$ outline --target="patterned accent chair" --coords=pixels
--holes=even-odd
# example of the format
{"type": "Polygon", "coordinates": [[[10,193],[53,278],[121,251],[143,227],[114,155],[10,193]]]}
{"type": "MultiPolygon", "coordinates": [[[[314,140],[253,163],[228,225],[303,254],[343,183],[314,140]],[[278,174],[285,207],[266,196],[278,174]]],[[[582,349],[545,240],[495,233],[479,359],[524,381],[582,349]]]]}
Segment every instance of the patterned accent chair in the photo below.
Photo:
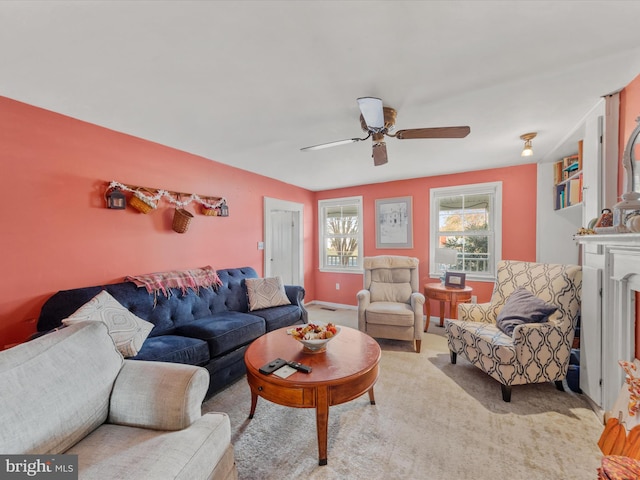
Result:
{"type": "Polygon", "coordinates": [[[386,255],[364,258],[364,289],[358,292],[357,296],[358,304],[358,328],[372,337],[401,340],[409,340],[413,342],[416,352],[420,353],[423,328],[423,307],[425,300],[424,295],[419,292],[419,275],[418,271],[419,259],[411,257],[386,255]]]}
{"type": "Polygon", "coordinates": [[[461,355],[501,384],[503,401],[509,402],[511,397],[511,386],[554,381],[558,390],[563,390],[562,381],[567,375],[571,348],[580,307],[582,272],[580,266],[532,263],[517,261],[499,261],[497,268],[496,279],[491,301],[483,304],[459,304],[458,309],[458,320],[445,320],[445,327],[452,364],[456,364],[457,354],[461,355]],[[515,327],[512,336],[503,333],[496,325],[496,319],[509,296],[521,286],[545,302],[559,308],[543,323],[526,323],[515,327]]]}

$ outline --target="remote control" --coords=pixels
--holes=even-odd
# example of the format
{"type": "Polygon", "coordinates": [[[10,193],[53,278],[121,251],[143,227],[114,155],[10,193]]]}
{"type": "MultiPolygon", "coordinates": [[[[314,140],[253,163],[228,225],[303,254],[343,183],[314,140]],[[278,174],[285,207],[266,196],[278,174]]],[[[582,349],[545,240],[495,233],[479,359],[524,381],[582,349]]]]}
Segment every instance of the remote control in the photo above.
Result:
{"type": "Polygon", "coordinates": [[[297,370],[303,373],[309,373],[313,370],[312,369],[311,367],[300,363],[298,362],[290,361],[289,360],[288,365],[297,370]]]}
{"type": "Polygon", "coordinates": [[[278,358],[266,364],[259,368],[259,372],[266,375],[270,374],[287,364],[287,361],[284,360],[280,358],[278,358]]]}

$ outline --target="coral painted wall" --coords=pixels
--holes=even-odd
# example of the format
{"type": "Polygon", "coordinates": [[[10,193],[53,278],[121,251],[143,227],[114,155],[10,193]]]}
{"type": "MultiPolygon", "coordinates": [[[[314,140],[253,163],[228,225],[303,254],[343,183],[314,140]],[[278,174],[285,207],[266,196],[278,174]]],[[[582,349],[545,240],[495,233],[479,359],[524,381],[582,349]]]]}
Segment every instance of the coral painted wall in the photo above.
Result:
{"type": "MultiPolygon", "coordinates": [[[[304,285],[307,292],[306,301],[316,300],[335,304],[356,305],[356,292],[362,287],[362,275],[318,272],[317,200],[362,194],[364,201],[365,255],[393,254],[419,257],[422,282],[428,282],[429,216],[429,188],[498,181],[503,181],[503,258],[535,261],[536,168],[534,164],[460,174],[414,179],[319,192],[312,192],[158,144],[110,130],[0,96],[0,159],[7,173],[0,180],[0,217],[3,223],[0,244],[3,254],[3,274],[0,283],[0,348],[24,340],[35,331],[35,320],[44,301],[57,290],[121,281],[126,275],[211,265],[215,268],[252,266],[262,275],[263,251],[257,250],[256,243],[263,239],[263,197],[267,196],[304,204],[304,285]],[[164,201],[156,212],[145,215],[128,208],[124,211],[105,209],[103,196],[105,185],[112,180],[129,184],[226,197],[230,207],[230,217],[208,217],[197,214],[197,207],[188,207],[196,215],[187,234],[177,234],[171,230],[172,207],[164,201]],[[376,250],[375,245],[375,199],[413,196],[414,249],[376,250]]],[[[469,282],[480,302],[489,301],[492,288],[491,282],[469,282]]]]}
{"type": "MultiPolygon", "coordinates": [[[[536,219],[537,171],[535,164],[486,170],[451,175],[428,177],[319,192],[317,200],[362,195],[364,212],[364,256],[387,255],[409,255],[420,259],[419,267],[421,284],[438,280],[429,278],[429,240],[430,188],[502,181],[503,212],[502,223],[503,240],[502,249],[502,258],[516,260],[535,261],[536,251],[536,219]],[[413,249],[376,249],[375,234],[375,199],[412,196],[413,224],[413,249]]],[[[363,275],[317,272],[315,287],[315,300],[356,305],[356,294],[363,286],[363,275]],[[340,283],[340,290],[335,289],[336,283],[340,283]]],[[[493,287],[493,282],[467,282],[473,289],[479,303],[489,301],[493,287]]],[[[439,302],[433,302],[431,306],[434,316],[439,310],[439,302]]]]}
{"type": "MultiPolygon", "coordinates": [[[[624,150],[632,132],[637,125],[637,120],[640,115],[640,74],[635,79],[620,92],[620,108],[619,141],[619,154],[621,163],[624,150]]],[[[618,192],[621,196],[626,191],[625,172],[624,168],[619,168],[619,174],[618,192]]],[[[638,157],[638,151],[636,148],[636,157],[638,157]]]]}
{"type": "MultiPolygon", "coordinates": [[[[209,265],[218,268],[252,266],[262,275],[264,252],[257,249],[257,242],[263,240],[263,197],[267,196],[304,204],[305,231],[312,231],[315,217],[315,198],[312,192],[164,146],[93,125],[0,96],[0,159],[3,169],[0,187],[2,274],[0,278],[0,347],[22,341],[35,331],[35,320],[45,299],[58,290],[122,281],[123,276],[209,265]],[[196,215],[185,235],[171,230],[173,208],[164,201],[157,210],[145,216],[132,209],[112,210],[105,208],[104,187],[111,179],[124,183],[228,198],[230,217],[201,216],[193,205],[186,208],[196,215]]],[[[305,286],[309,298],[313,298],[313,248],[305,248],[305,286]]]]}

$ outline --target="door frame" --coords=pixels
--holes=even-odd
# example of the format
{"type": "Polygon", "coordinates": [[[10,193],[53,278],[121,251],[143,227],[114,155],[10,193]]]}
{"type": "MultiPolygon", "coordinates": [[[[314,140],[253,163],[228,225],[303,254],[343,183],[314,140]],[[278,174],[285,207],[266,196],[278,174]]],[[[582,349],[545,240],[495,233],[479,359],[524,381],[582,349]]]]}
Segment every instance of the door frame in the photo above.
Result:
{"type": "Polygon", "coordinates": [[[270,261],[272,249],[271,241],[272,235],[271,211],[288,211],[298,213],[298,230],[297,234],[298,244],[298,260],[297,258],[299,285],[304,287],[304,257],[303,253],[304,241],[304,221],[303,214],[304,204],[272,198],[264,196],[264,201],[264,254],[264,276],[267,277],[271,275],[271,265],[270,261]]]}

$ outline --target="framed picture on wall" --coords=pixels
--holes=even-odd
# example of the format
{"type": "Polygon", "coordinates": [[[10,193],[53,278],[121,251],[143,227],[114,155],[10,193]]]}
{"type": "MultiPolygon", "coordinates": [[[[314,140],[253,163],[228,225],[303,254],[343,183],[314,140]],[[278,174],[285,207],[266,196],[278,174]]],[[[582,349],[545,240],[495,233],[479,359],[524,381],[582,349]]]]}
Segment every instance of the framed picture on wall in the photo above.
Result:
{"type": "Polygon", "coordinates": [[[466,274],[458,272],[451,272],[447,271],[445,274],[445,287],[460,288],[465,288],[465,280],[466,274]]]}
{"type": "Polygon", "coordinates": [[[381,249],[413,248],[412,227],[412,196],[403,197],[375,200],[376,240],[376,248],[381,249]]]}

